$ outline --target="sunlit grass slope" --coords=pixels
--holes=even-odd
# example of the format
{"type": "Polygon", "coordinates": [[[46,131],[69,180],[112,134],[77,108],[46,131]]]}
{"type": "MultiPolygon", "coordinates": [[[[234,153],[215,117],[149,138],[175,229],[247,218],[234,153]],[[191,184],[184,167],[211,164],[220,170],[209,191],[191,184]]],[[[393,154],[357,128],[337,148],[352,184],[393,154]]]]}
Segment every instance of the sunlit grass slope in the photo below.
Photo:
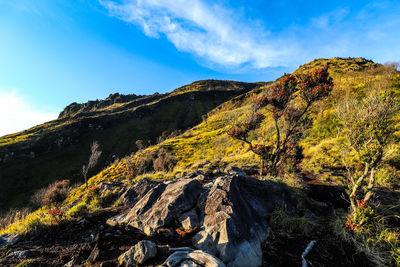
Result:
{"type": "Polygon", "coordinates": [[[90,144],[97,139],[103,152],[98,165],[92,170],[92,174],[97,172],[115,160],[131,153],[137,150],[136,141],[140,139],[147,145],[149,141],[154,144],[158,137],[165,133],[169,134],[174,131],[187,129],[201,122],[203,115],[225,101],[237,95],[242,94],[260,85],[258,84],[227,81],[208,80],[196,82],[178,89],[168,94],[156,94],[149,96],[121,95],[115,94],[102,101],[97,100],[82,104],[72,103],[61,113],[59,119],[40,125],[19,133],[5,136],[0,138],[0,211],[12,207],[20,207],[27,204],[30,196],[33,192],[56,180],[69,179],[73,182],[82,181],[81,173],[82,165],[86,163],[90,152],[90,144]]]}
{"type": "MultiPolygon", "coordinates": [[[[207,170],[210,166],[222,168],[228,165],[237,166],[243,168],[257,168],[261,160],[253,153],[243,143],[228,136],[227,132],[234,123],[244,118],[251,108],[254,99],[263,89],[268,90],[269,84],[243,95],[235,98],[221,105],[209,113],[206,120],[181,135],[168,140],[122,159],[104,170],[89,181],[93,186],[101,181],[115,180],[126,180],[129,175],[131,165],[126,163],[147,154],[156,155],[158,150],[164,149],[176,158],[176,167],[169,173],[157,173],[153,175],[149,174],[147,176],[161,179],[173,177],[177,173],[194,169],[202,169],[207,170]]],[[[337,104],[346,94],[353,94],[361,97],[373,87],[382,90],[393,90],[398,96],[400,89],[400,74],[392,68],[386,67],[361,58],[349,59],[335,58],[333,59],[318,59],[300,67],[297,71],[307,71],[328,64],[331,75],[334,79],[335,86],[329,97],[323,101],[316,103],[308,115],[314,119],[312,126],[306,133],[301,142],[304,152],[305,158],[302,163],[302,169],[325,179],[340,183],[343,178],[343,166],[340,160],[340,143],[344,140],[340,122],[335,115],[337,104]]],[[[264,110],[266,117],[257,132],[256,136],[266,136],[261,140],[253,141],[266,142],[271,134],[271,118],[268,112],[264,110]]],[[[387,186],[396,182],[389,178],[397,173],[386,174],[380,174],[379,184],[387,186]]],[[[393,154],[387,164],[398,165],[399,152],[393,154]]]]}

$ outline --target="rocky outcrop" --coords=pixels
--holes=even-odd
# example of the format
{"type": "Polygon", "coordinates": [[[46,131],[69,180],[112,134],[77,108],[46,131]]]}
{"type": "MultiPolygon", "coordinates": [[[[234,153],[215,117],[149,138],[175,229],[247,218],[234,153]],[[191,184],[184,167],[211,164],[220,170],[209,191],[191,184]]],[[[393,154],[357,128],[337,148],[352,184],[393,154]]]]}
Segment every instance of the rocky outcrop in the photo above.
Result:
{"type": "MultiPolygon", "coordinates": [[[[170,232],[174,232],[178,227],[182,233],[197,231],[192,238],[192,245],[200,251],[204,251],[220,259],[229,266],[260,266],[262,261],[261,243],[265,241],[269,233],[267,216],[277,208],[282,208],[293,215],[296,211],[296,203],[291,193],[281,185],[270,181],[262,181],[246,176],[242,176],[243,172],[237,169],[227,172],[231,174],[220,177],[213,182],[203,185],[195,178],[184,178],[178,181],[167,183],[143,181],[130,189],[130,201],[127,196],[129,189],[124,196],[125,202],[132,204],[132,208],[123,214],[110,218],[107,223],[114,226],[128,225],[140,230],[149,236],[159,233],[170,227],[170,232]],[[138,200],[134,205],[132,200],[138,200]],[[146,194],[143,189],[148,189],[146,194]],[[138,198],[141,194],[144,197],[138,198]]],[[[195,260],[193,264],[186,263],[182,265],[184,260],[177,262],[171,260],[166,266],[222,266],[220,265],[208,265],[195,260]]],[[[193,252],[180,252],[173,257],[183,254],[185,258],[193,252]]]]}
{"type": "Polygon", "coordinates": [[[252,178],[237,175],[235,176],[227,176],[217,179],[212,186],[199,200],[199,205],[202,212],[201,226],[200,230],[193,239],[194,246],[200,249],[209,251],[216,255],[230,266],[257,266],[261,265],[262,256],[261,243],[268,237],[269,231],[267,220],[267,214],[271,214],[276,207],[289,207],[293,212],[295,203],[289,192],[276,183],[260,181],[252,178]]]}
{"type": "Polygon", "coordinates": [[[117,216],[107,221],[109,224],[113,225],[126,224],[141,230],[147,235],[154,235],[159,229],[164,228],[183,213],[193,208],[196,204],[198,195],[200,194],[202,187],[199,181],[191,179],[184,179],[184,180],[173,182],[167,185],[162,182],[153,188],[141,199],[135,205],[127,214],[117,216]]]}

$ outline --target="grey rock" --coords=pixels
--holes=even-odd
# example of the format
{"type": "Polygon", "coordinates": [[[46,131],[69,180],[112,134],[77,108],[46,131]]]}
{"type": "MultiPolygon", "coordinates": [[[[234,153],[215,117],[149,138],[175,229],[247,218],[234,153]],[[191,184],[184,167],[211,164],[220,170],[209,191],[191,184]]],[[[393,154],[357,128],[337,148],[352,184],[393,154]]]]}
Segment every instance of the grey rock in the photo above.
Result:
{"type": "Polygon", "coordinates": [[[179,221],[181,224],[183,229],[185,230],[189,230],[194,229],[194,228],[199,226],[199,219],[195,209],[193,209],[183,214],[179,217],[179,221]]]}
{"type": "Polygon", "coordinates": [[[73,267],[74,265],[74,260],[72,260],[67,263],[62,266],[64,267],[73,267]]]}
{"type": "Polygon", "coordinates": [[[150,259],[155,257],[157,253],[157,248],[156,244],[151,241],[147,240],[143,240],[143,241],[138,242],[135,246],[131,247],[128,251],[124,253],[118,258],[120,265],[125,266],[132,266],[137,264],[141,264],[150,259]]]}
{"type": "Polygon", "coordinates": [[[204,172],[200,170],[192,170],[194,171],[190,171],[185,173],[185,177],[189,178],[193,178],[198,176],[200,175],[204,175],[204,172]]]}
{"type": "MultiPolygon", "coordinates": [[[[268,238],[269,231],[267,216],[277,208],[283,208],[288,214],[296,215],[296,202],[291,192],[280,184],[270,181],[261,181],[251,177],[241,175],[237,174],[227,174],[218,178],[213,182],[203,187],[197,179],[184,179],[167,184],[159,183],[149,186],[145,185],[140,194],[144,196],[124,213],[109,219],[107,223],[111,225],[122,225],[134,227],[139,229],[148,235],[159,234],[168,235],[176,230],[169,227],[179,221],[185,230],[190,230],[199,225],[198,231],[192,239],[192,245],[201,251],[205,251],[217,257],[229,266],[260,266],[262,262],[262,255],[261,244],[268,238]],[[145,187],[149,189],[145,193],[145,187]]],[[[193,263],[186,262],[190,258],[185,258],[177,262],[167,260],[164,266],[178,266],[184,262],[188,266],[193,263]]],[[[163,257],[183,251],[174,251],[169,248],[163,248],[161,253],[163,257]]],[[[194,263],[202,265],[199,261],[193,261],[194,263]]],[[[187,249],[182,252],[189,253],[187,249]]],[[[148,181],[143,183],[149,185],[148,181]]]]}
{"type": "Polygon", "coordinates": [[[17,234],[13,233],[15,234],[5,234],[0,236],[0,248],[6,246],[10,245],[14,245],[16,243],[21,239],[21,235],[17,234]]]}
{"type": "Polygon", "coordinates": [[[96,262],[99,258],[100,254],[100,251],[97,245],[97,243],[89,256],[87,260],[88,262],[92,263],[96,262]]]}
{"type": "Polygon", "coordinates": [[[129,188],[120,198],[121,202],[125,205],[133,206],[139,200],[145,196],[149,190],[155,187],[160,183],[158,182],[152,181],[146,178],[144,178],[139,181],[129,188]]]}
{"type": "Polygon", "coordinates": [[[221,260],[216,257],[201,250],[186,249],[184,250],[179,250],[170,255],[161,266],[164,267],[194,267],[200,266],[203,267],[225,267],[225,264],[221,260]]]}
{"type": "Polygon", "coordinates": [[[119,215],[111,218],[106,222],[111,225],[119,225],[127,224],[141,230],[147,235],[152,235],[156,233],[158,229],[163,228],[175,219],[179,218],[182,213],[192,208],[196,205],[197,199],[202,189],[202,187],[199,181],[191,179],[186,179],[166,185],[161,183],[149,191],[143,198],[139,200],[133,208],[126,214],[119,215]]]}
{"type": "Polygon", "coordinates": [[[19,259],[23,259],[27,258],[30,253],[30,251],[29,250],[25,250],[23,251],[15,251],[9,254],[9,257],[17,258],[19,259]]]}
{"type": "Polygon", "coordinates": [[[200,182],[204,182],[206,180],[206,176],[204,175],[199,175],[193,178],[200,181],[200,182]]]}
{"type": "Polygon", "coordinates": [[[225,168],[224,172],[230,175],[234,175],[245,176],[247,175],[245,171],[237,167],[232,166],[228,166],[230,167],[225,168]]]}
{"type": "Polygon", "coordinates": [[[109,183],[103,182],[99,184],[99,188],[101,193],[101,195],[103,195],[108,192],[112,191],[116,188],[122,185],[122,183],[117,181],[114,181],[109,183]]]}
{"type": "Polygon", "coordinates": [[[209,191],[201,196],[199,202],[199,206],[202,211],[203,216],[201,220],[201,231],[196,234],[193,238],[194,246],[204,251],[208,251],[217,256],[229,266],[260,266],[262,262],[262,255],[261,244],[268,237],[269,231],[266,215],[272,212],[277,207],[288,207],[291,212],[295,212],[295,201],[290,192],[275,182],[260,181],[253,178],[238,176],[229,177],[225,176],[217,179],[209,191]]]}
{"type": "Polygon", "coordinates": [[[186,260],[182,262],[178,265],[181,267],[203,267],[203,266],[196,263],[190,260],[186,260]]]}

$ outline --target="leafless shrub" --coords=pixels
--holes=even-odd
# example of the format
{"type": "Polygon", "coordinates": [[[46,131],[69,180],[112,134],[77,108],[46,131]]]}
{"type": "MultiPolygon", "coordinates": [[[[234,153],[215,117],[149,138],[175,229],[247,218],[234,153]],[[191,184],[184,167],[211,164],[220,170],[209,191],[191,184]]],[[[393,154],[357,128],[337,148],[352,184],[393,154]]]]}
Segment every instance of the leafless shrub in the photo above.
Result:
{"type": "Polygon", "coordinates": [[[139,151],[140,150],[141,150],[145,148],[145,143],[144,141],[139,139],[139,141],[138,139],[135,143],[139,151]]]}
{"type": "Polygon", "coordinates": [[[142,153],[137,155],[133,164],[134,164],[134,173],[137,175],[153,171],[153,164],[154,156],[152,151],[145,151],[142,153]]]}
{"type": "Polygon", "coordinates": [[[176,164],[176,160],[174,156],[173,156],[164,149],[161,149],[158,151],[158,155],[156,159],[154,160],[153,165],[155,171],[169,172],[170,171],[174,168],[176,164]]]}
{"type": "Polygon", "coordinates": [[[389,67],[394,69],[396,70],[400,70],[400,62],[396,62],[395,61],[391,62],[387,62],[383,65],[386,67],[389,67]]]}
{"type": "Polygon", "coordinates": [[[70,185],[70,181],[68,180],[61,180],[63,181],[58,181],[53,183],[46,187],[41,189],[34,193],[34,194],[31,198],[31,202],[34,207],[37,208],[44,206],[56,205],[64,201],[72,189],[70,185]]]}
{"type": "Polygon", "coordinates": [[[99,149],[99,145],[97,141],[95,141],[92,143],[91,150],[91,154],[87,165],[83,165],[82,169],[82,173],[84,177],[86,186],[86,188],[88,188],[87,179],[87,175],[89,170],[93,168],[97,163],[98,160],[102,153],[101,149],[100,151],[99,149]]]}
{"type": "Polygon", "coordinates": [[[389,91],[379,92],[372,91],[368,96],[360,100],[352,98],[346,98],[339,105],[337,111],[337,116],[342,122],[345,132],[346,139],[349,149],[358,156],[354,159],[343,157],[342,160],[347,170],[347,176],[349,184],[349,197],[353,217],[355,218],[359,200],[366,204],[370,200],[374,192],[376,171],[381,165],[393,152],[389,147],[391,143],[395,141],[395,135],[396,115],[400,110],[398,102],[393,93],[389,91]]]}
{"type": "Polygon", "coordinates": [[[31,213],[31,209],[27,208],[24,208],[20,209],[12,209],[7,212],[4,214],[0,214],[0,230],[5,228],[16,221],[20,220],[24,218],[29,214],[31,213]]]}

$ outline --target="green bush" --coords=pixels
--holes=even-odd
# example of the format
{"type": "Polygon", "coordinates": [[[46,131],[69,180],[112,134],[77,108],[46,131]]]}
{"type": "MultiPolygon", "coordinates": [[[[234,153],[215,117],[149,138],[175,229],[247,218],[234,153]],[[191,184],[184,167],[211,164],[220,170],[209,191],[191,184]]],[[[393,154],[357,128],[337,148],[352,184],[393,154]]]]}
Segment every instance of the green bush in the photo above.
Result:
{"type": "Polygon", "coordinates": [[[80,202],[80,203],[72,207],[67,213],[68,216],[75,217],[79,216],[86,213],[88,211],[88,207],[86,203],[84,202],[80,202]]]}

